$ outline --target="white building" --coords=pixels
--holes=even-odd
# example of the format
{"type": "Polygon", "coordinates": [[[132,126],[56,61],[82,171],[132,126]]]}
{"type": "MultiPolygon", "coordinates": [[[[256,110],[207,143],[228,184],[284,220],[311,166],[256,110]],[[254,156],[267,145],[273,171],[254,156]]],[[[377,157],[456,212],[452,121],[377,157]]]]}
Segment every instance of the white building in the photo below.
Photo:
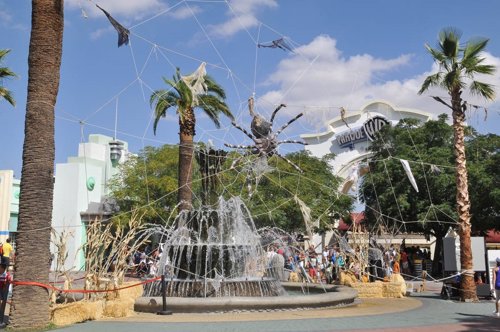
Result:
{"type": "Polygon", "coordinates": [[[309,144],[305,146],[305,149],[311,152],[313,156],[320,158],[329,153],[334,153],[335,157],[330,163],[333,168],[334,174],[345,179],[340,189],[345,193],[349,190],[354,181],[359,176],[363,175],[363,169],[359,167],[359,162],[367,158],[370,154],[368,149],[375,135],[384,125],[389,124],[396,125],[402,118],[413,118],[425,122],[432,119],[432,114],[415,109],[401,108],[397,108],[387,102],[381,101],[375,101],[368,104],[358,111],[347,111],[343,119],[340,115],[326,123],[327,131],[314,134],[304,134],[300,137],[309,144]]]}
{"type": "Polygon", "coordinates": [[[4,243],[8,236],[15,239],[15,232],[17,232],[17,227],[19,207],[20,180],[14,178],[14,172],[11,170],[0,170],[0,242],[4,243]]]}
{"type": "MultiPolygon", "coordinates": [[[[377,132],[386,124],[396,125],[403,118],[412,118],[425,122],[433,119],[431,114],[420,110],[396,107],[385,101],[374,101],[363,107],[358,111],[347,111],[343,117],[339,115],[326,123],[327,131],[313,134],[304,134],[300,137],[309,144],[304,147],[314,156],[320,158],[331,153],[335,154],[335,158],[330,161],[334,174],[344,179],[339,189],[342,193],[357,192],[357,182],[367,171],[367,166],[359,163],[370,156],[369,148],[377,132]]],[[[317,235],[313,236],[313,243],[317,245],[323,242],[328,243],[331,234],[327,234],[325,239],[317,235]]]]}
{"type": "MultiPolygon", "coordinates": [[[[68,235],[66,243],[68,255],[64,268],[77,270],[84,269],[84,256],[82,247],[86,242],[86,223],[95,220],[95,218],[106,214],[103,204],[108,194],[107,182],[118,172],[117,166],[128,158],[128,143],[121,141],[116,141],[111,137],[100,135],[90,135],[88,143],[79,143],[78,157],[69,157],[67,163],[56,164],[52,225],[54,229],[60,236],[63,232],[68,235]]],[[[52,244],[51,250],[54,254],[58,250],[52,244]]],[[[52,264],[52,269],[55,269],[55,259],[52,264]]]]}

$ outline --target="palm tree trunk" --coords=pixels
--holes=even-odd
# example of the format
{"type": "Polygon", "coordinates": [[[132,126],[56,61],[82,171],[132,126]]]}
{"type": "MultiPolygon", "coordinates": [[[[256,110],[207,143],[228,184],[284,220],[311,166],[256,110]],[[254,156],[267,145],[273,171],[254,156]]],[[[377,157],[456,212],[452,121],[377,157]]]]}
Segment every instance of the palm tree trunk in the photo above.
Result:
{"type": "MultiPolygon", "coordinates": [[[[29,53],[29,72],[25,127],[25,137],[23,149],[23,162],[20,195],[19,222],[16,244],[15,281],[35,281],[47,284],[49,275],[50,237],[52,210],[55,143],[54,142],[54,109],[59,87],[64,15],[63,10],[63,0],[32,0],[32,26],[29,53]]],[[[15,306],[11,307],[10,322],[13,329],[33,329],[47,326],[50,318],[48,293],[46,289],[34,286],[15,286],[13,292],[13,302],[15,306]]]]}
{"type": "Polygon", "coordinates": [[[189,110],[186,110],[183,121],[179,120],[180,133],[179,162],[178,196],[179,210],[192,210],[192,167],[194,155],[194,151],[193,138],[195,134],[195,117],[193,109],[189,110]]]}
{"type": "Polygon", "coordinates": [[[471,300],[477,300],[476,291],[476,286],[473,279],[471,239],[470,204],[468,189],[468,180],[466,164],[464,137],[464,127],[465,115],[462,106],[462,101],[459,89],[455,89],[451,94],[452,100],[452,111],[454,135],[454,149],[456,161],[456,177],[457,195],[456,195],[460,242],[461,268],[463,274],[461,280],[461,297],[462,301],[471,300]]]}

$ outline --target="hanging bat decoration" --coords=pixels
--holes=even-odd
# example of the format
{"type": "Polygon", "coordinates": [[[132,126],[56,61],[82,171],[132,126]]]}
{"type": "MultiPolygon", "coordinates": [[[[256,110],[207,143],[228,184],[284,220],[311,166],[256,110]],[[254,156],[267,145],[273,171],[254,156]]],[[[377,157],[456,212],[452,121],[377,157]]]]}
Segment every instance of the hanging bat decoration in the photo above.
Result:
{"type": "Polygon", "coordinates": [[[260,44],[260,42],[257,46],[260,48],[279,48],[285,51],[289,51],[293,53],[294,52],[292,47],[287,43],[283,37],[282,38],[265,43],[260,44]]]}
{"type": "Polygon", "coordinates": [[[118,22],[105,10],[98,5],[96,3],[96,5],[106,16],[112,25],[116,30],[118,33],[118,47],[122,46],[124,44],[128,45],[129,41],[129,37],[130,31],[124,27],[118,22]]]}

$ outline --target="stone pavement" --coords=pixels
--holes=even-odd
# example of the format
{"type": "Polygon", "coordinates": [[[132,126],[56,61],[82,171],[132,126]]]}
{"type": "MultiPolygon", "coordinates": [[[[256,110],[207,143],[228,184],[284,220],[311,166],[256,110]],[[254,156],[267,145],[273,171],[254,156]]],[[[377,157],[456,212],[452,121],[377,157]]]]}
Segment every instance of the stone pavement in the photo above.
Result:
{"type": "Polygon", "coordinates": [[[414,294],[410,297],[402,299],[364,299],[356,306],[334,309],[325,309],[297,311],[229,313],[221,314],[175,314],[171,316],[160,316],[140,313],[129,318],[89,322],[59,329],[59,331],[77,332],[81,331],[104,332],[119,331],[123,332],[154,331],[162,330],[169,331],[217,332],[230,331],[244,332],[249,331],[268,332],[291,331],[393,331],[441,331],[500,331],[500,318],[493,317],[492,312],[494,308],[493,301],[484,300],[477,303],[462,303],[446,300],[442,300],[436,290],[414,294]]]}

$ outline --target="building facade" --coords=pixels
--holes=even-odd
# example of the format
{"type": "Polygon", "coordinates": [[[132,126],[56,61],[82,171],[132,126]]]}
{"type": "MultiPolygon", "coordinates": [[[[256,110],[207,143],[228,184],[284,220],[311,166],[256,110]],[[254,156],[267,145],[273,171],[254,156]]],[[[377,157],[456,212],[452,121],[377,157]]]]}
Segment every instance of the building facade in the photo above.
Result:
{"type": "MultiPolygon", "coordinates": [[[[338,189],[343,193],[357,195],[357,184],[359,180],[367,171],[367,165],[362,163],[370,156],[369,148],[378,131],[385,125],[396,125],[401,119],[411,118],[426,122],[433,118],[431,114],[420,110],[397,107],[385,101],[372,101],[357,111],[350,111],[336,117],[326,123],[327,130],[319,133],[301,135],[302,139],[309,144],[304,147],[314,156],[320,158],[328,154],[334,153],[335,158],[329,161],[334,174],[344,179],[338,189]]],[[[323,237],[315,235],[313,239],[314,244],[329,242],[331,233],[323,237]]]]}
{"type": "Polygon", "coordinates": [[[330,163],[333,168],[334,174],[341,177],[345,180],[340,189],[345,193],[355,184],[353,182],[350,187],[348,180],[352,182],[365,173],[359,163],[370,156],[368,149],[376,134],[383,126],[388,124],[395,125],[402,119],[407,118],[417,119],[423,122],[428,121],[432,119],[432,114],[415,109],[401,108],[397,108],[389,103],[384,101],[375,101],[368,104],[358,111],[347,112],[343,117],[339,115],[326,123],[327,131],[313,134],[304,134],[300,137],[309,144],[304,147],[314,156],[320,158],[330,153],[334,153],[335,157],[330,163]]]}
{"type": "Polygon", "coordinates": [[[15,241],[15,234],[17,231],[17,227],[19,207],[20,180],[15,178],[13,170],[0,170],[0,242],[4,242],[8,237],[12,237],[15,241]]]}
{"type": "MultiPolygon", "coordinates": [[[[118,173],[118,165],[126,160],[129,155],[127,142],[118,141],[110,137],[102,135],[90,135],[88,142],[79,144],[78,155],[74,157],[69,157],[66,163],[56,164],[52,226],[54,233],[52,241],[60,244],[62,238],[68,254],[63,266],[56,267],[56,260],[53,260],[52,269],[65,270],[82,270],[85,264],[83,246],[86,242],[86,224],[107,214],[105,207],[110,204],[106,201],[109,191],[107,184],[110,179],[118,173]]],[[[57,246],[53,243],[51,248],[53,255],[57,255],[57,246]]]]}

